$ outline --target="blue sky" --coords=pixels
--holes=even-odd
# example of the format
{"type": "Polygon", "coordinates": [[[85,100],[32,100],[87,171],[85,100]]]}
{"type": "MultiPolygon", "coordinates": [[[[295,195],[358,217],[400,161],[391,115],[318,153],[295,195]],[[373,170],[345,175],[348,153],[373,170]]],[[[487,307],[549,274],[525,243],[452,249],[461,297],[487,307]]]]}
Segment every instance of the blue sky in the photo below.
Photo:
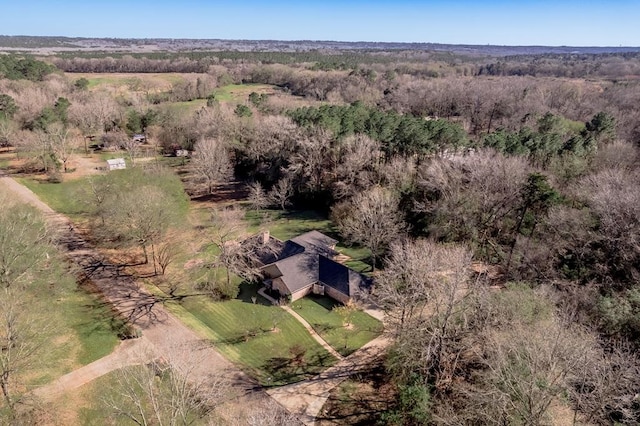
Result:
{"type": "Polygon", "coordinates": [[[200,0],[167,1],[163,0],[83,0],[0,0],[0,35],[53,35],[95,37],[259,39],[422,42],[468,44],[605,46],[640,46],[640,0],[581,1],[517,0],[474,1],[470,0],[373,0],[279,1],[240,0],[236,1],[200,0]]]}

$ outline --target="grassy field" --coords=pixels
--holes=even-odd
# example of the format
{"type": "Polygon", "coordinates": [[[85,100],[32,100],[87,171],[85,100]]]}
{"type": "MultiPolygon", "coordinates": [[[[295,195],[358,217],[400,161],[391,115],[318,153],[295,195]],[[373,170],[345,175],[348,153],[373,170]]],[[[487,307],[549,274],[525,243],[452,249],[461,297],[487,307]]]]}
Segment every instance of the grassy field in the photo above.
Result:
{"type": "Polygon", "coordinates": [[[35,369],[31,372],[29,382],[31,386],[43,385],[81,366],[92,362],[111,353],[119,341],[117,334],[124,322],[115,316],[109,307],[103,304],[97,295],[90,294],[81,289],[71,289],[57,294],[56,298],[45,303],[37,303],[39,316],[47,319],[47,324],[51,326],[47,339],[49,343],[39,357],[35,369]]]}
{"type": "Polygon", "coordinates": [[[333,308],[341,305],[332,299],[322,296],[310,295],[292,303],[291,307],[308,322],[321,337],[343,356],[347,356],[379,335],[383,331],[381,322],[362,311],[355,311],[350,318],[351,326],[346,328],[343,324],[343,318],[333,308]]]}
{"type": "MultiPolygon", "coordinates": [[[[271,235],[283,241],[312,230],[316,230],[326,234],[340,241],[340,236],[330,220],[314,211],[296,211],[264,210],[256,212],[255,210],[248,210],[245,217],[249,225],[249,232],[257,232],[261,229],[266,229],[270,231],[271,235]]],[[[371,271],[371,267],[367,262],[370,257],[370,250],[359,246],[347,246],[340,242],[336,246],[337,251],[352,258],[344,264],[355,270],[362,273],[366,273],[371,271]]]]}
{"type": "Polygon", "coordinates": [[[214,90],[215,99],[220,102],[242,102],[247,100],[250,93],[255,92],[260,94],[265,93],[273,93],[273,86],[262,84],[233,84],[220,87],[214,90]]]}
{"type": "Polygon", "coordinates": [[[81,78],[86,78],[89,82],[88,89],[93,90],[105,87],[125,87],[131,90],[140,90],[151,87],[158,87],[168,89],[173,84],[183,81],[184,77],[179,73],[141,73],[137,74],[123,73],[64,73],[70,78],[74,80],[81,78]]]}
{"type": "Polygon", "coordinates": [[[0,148],[0,169],[8,169],[10,165],[10,161],[14,158],[15,154],[12,148],[0,148]]]}
{"type": "Polygon", "coordinates": [[[172,114],[178,114],[182,115],[187,114],[191,114],[202,108],[206,106],[207,101],[204,99],[197,99],[192,101],[178,102],[169,102],[161,104],[168,109],[172,114]]]}
{"type": "Polygon", "coordinates": [[[85,209],[80,200],[79,194],[83,191],[88,189],[88,181],[85,179],[69,180],[62,183],[52,183],[36,181],[32,179],[22,178],[18,178],[17,181],[25,186],[35,193],[40,199],[54,210],[66,215],[75,216],[82,214],[85,209]]]}
{"type": "Polygon", "coordinates": [[[205,337],[211,340],[227,358],[245,368],[248,374],[255,378],[263,385],[281,385],[302,380],[317,374],[335,362],[334,358],[315,341],[301,324],[279,307],[273,306],[256,293],[257,287],[246,284],[241,287],[239,298],[222,302],[214,302],[206,296],[185,297],[181,302],[167,302],[166,307],[186,324],[205,337]],[[293,362],[296,346],[304,349],[304,355],[299,365],[293,362]],[[256,297],[256,304],[251,298],[256,297]]]}

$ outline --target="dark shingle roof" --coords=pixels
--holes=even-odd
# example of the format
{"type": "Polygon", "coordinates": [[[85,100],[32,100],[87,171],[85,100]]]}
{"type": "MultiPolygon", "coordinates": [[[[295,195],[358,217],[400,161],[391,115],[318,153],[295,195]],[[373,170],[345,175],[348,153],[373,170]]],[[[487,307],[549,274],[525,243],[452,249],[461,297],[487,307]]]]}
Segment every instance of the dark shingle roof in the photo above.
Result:
{"type": "Polygon", "coordinates": [[[370,284],[370,279],[331,259],[338,254],[332,247],[338,242],[334,239],[317,231],[310,231],[283,242],[269,236],[268,241],[263,243],[264,233],[256,237],[251,237],[245,241],[256,245],[256,256],[263,265],[275,265],[279,271],[281,279],[290,292],[294,293],[312,284],[320,282],[339,291],[348,296],[354,295],[358,290],[368,288],[370,284]]]}
{"type": "Polygon", "coordinates": [[[338,241],[318,231],[311,231],[293,238],[289,240],[304,247],[306,252],[332,257],[338,254],[333,248],[338,241]]]}
{"type": "Polygon", "coordinates": [[[275,265],[282,275],[280,277],[291,293],[293,293],[305,287],[318,282],[318,256],[311,254],[301,253],[275,262],[275,265]]]}
{"type": "Polygon", "coordinates": [[[360,290],[368,289],[371,284],[370,280],[366,277],[351,269],[344,265],[320,255],[318,265],[318,278],[321,283],[333,288],[346,295],[351,297],[360,290]]]}

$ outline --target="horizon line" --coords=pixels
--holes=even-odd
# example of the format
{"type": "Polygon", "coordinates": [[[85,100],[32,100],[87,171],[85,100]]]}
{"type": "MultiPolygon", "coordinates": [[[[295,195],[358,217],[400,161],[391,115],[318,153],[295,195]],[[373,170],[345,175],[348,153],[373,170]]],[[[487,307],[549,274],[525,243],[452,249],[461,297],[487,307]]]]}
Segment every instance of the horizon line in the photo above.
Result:
{"type": "Polygon", "coordinates": [[[477,47],[520,47],[533,48],[537,47],[558,48],[605,48],[640,49],[640,45],[636,46],[630,45],[563,45],[525,44],[496,44],[450,43],[427,41],[378,41],[364,40],[350,41],[346,40],[312,39],[252,39],[230,38],[204,38],[182,37],[138,37],[94,36],[43,35],[14,34],[0,34],[0,37],[22,37],[43,38],[88,39],[127,40],[169,40],[214,41],[249,42],[288,42],[299,43],[303,42],[312,43],[330,43],[353,44],[363,43],[380,44],[396,44],[417,45],[415,44],[450,46],[477,47]]]}

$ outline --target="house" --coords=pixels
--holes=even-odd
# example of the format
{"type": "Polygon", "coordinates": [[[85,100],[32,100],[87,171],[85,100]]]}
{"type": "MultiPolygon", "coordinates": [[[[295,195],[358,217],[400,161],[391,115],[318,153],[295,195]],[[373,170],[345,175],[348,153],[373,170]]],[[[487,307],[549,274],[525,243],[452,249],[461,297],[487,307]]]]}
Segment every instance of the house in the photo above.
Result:
{"type": "Polygon", "coordinates": [[[334,249],[337,241],[317,231],[308,232],[283,242],[271,236],[268,231],[244,240],[252,245],[255,258],[263,273],[267,287],[278,292],[294,301],[312,293],[326,295],[342,303],[346,303],[355,298],[362,292],[368,291],[371,286],[371,280],[367,277],[334,260],[339,253],[334,249]]]}
{"type": "Polygon", "coordinates": [[[126,169],[126,163],[124,159],[125,158],[114,158],[116,159],[111,159],[107,160],[107,168],[109,171],[122,169],[126,169]]]}

